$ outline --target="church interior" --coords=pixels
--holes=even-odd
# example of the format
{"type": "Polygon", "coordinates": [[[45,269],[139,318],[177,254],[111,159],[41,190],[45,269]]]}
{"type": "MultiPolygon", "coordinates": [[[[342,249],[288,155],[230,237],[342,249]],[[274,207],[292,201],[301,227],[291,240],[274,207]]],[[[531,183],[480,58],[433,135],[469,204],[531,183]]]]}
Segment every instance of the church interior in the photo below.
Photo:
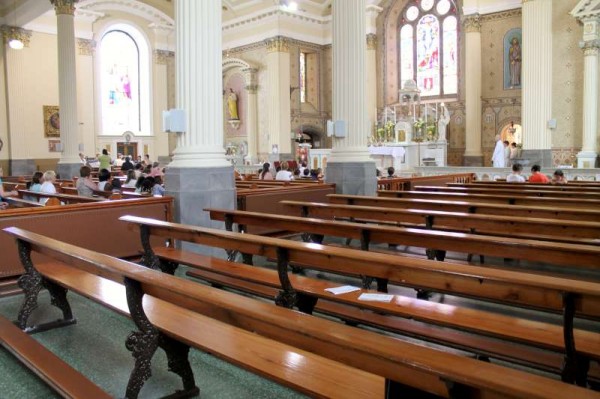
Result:
{"type": "Polygon", "coordinates": [[[600,0],[0,0],[0,94],[0,246],[5,261],[0,266],[0,398],[202,397],[207,398],[600,398],[600,159],[599,106],[600,0]]]}

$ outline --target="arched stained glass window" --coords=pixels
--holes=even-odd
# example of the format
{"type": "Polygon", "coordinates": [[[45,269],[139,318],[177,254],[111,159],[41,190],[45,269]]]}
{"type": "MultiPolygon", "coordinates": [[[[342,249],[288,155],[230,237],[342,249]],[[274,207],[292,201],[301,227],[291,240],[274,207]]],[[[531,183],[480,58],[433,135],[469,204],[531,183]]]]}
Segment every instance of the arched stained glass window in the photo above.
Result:
{"type": "Polygon", "coordinates": [[[415,80],[421,92],[421,97],[452,97],[457,95],[458,87],[458,40],[457,9],[453,0],[413,0],[408,3],[400,16],[399,31],[399,50],[400,87],[407,80],[415,80]]]}
{"type": "Polygon", "coordinates": [[[144,134],[149,134],[149,72],[148,49],[144,38],[139,31],[128,25],[123,25],[114,26],[102,36],[100,44],[100,87],[102,110],[102,134],[114,135],[129,131],[144,134]]]}

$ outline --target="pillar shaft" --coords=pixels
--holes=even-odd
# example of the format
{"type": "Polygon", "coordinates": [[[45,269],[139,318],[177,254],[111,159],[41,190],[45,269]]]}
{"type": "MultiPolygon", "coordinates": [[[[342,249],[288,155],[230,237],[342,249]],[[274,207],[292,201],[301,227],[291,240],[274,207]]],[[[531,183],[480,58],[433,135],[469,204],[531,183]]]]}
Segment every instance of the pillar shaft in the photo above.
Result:
{"type": "Polygon", "coordinates": [[[583,121],[583,141],[582,152],[596,152],[597,148],[597,133],[598,121],[597,117],[598,105],[598,61],[599,47],[597,41],[584,46],[584,78],[583,121]]]}
{"type": "Polygon", "coordinates": [[[345,137],[334,137],[332,154],[329,162],[363,162],[370,161],[367,145],[368,137],[370,132],[366,106],[366,46],[365,33],[366,29],[365,0],[334,0],[332,11],[333,38],[332,42],[333,62],[333,120],[345,122],[345,137]]]}
{"type": "Polygon", "coordinates": [[[220,167],[231,166],[225,157],[223,142],[223,111],[222,68],[221,3],[216,1],[179,0],[175,2],[177,46],[176,51],[177,107],[184,110],[186,115],[186,133],[180,134],[170,167],[184,168],[205,167],[220,167]]]}
{"type": "MultiPolygon", "coordinates": [[[[62,164],[78,165],[80,162],[78,154],[78,123],[77,100],[76,55],[74,22],[75,0],[53,0],[57,18],[57,38],[58,60],[59,99],[60,115],[60,136],[62,147],[62,152],[59,164],[59,170],[62,164]]],[[[66,169],[59,172],[72,174],[66,169]]],[[[72,176],[62,176],[68,178],[72,176]]]]}
{"type": "Polygon", "coordinates": [[[267,55],[266,59],[268,82],[268,120],[269,142],[268,149],[270,153],[274,145],[278,145],[278,154],[291,154],[291,113],[290,90],[291,75],[290,74],[290,58],[289,45],[287,39],[280,36],[266,40],[267,48],[267,55]]]}
{"type": "Polygon", "coordinates": [[[467,77],[466,82],[465,104],[466,112],[466,136],[465,163],[477,164],[481,164],[481,158],[482,154],[481,149],[481,89],[482,85],[481,78],[481,26],[478,14],[465,17],[464,24],[466,35],[466,58],[465,73],[467,77]],[[470,157],[477,158],[469,160],[470,157]]]}
{"type": "Polygon", "coordinates": [[[367,45],[366,54],[366,65],[367,83],[366,88],[367,92],[366,94],[367,102],[366,106],[368,117],[368,125],[370,129],[377,120],[377,72],[376,63],[377,41],[377,35],[372,33],[367,35],[366,41],[367,45]]]}
{"type": "Polygon", "coordinates": [[[546,126],[552,114],[552,0],[524,0],[522,10],[523,39],[522,52],[522,115],[523,137],[523,150],[550,150],[552,145],[551,138],[551,130],[546,126]]]}
{"type": "Polygon", "coordinates": [[[246,118],[247,120],[247,135],[248,149],[247,160],[254,164],[257,160],[258,150],[258,126],[257,109],[258,105],[257,98],[257,85],[249,85],[246,86],[248,106],[246,118]]]}

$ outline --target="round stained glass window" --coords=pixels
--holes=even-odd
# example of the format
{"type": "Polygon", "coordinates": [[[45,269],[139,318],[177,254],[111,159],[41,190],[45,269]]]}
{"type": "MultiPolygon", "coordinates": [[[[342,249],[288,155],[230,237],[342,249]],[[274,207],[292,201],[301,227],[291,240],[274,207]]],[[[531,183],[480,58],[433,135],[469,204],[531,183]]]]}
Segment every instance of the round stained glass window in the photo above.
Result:
{"type": "Polygon", "coordinates": [[[406,18],[410,21],[414,21],[419,15],[419,10],[416,6],[412,6],[408,8],[406,12],[406,18]]]}
{"type": "Polygon", "coordinates": [[[436,8],[438,13],[441,15],[443,15],[447,13],[450,9],[451,5],[449,0],[440,0],[438,3],[436,8]]]}
{"type": "Polygon", "coordinates": [[[421,8],[425,11],[429,11],[433,7],[435,0],[422,0],[421,4],[421,8]]]}

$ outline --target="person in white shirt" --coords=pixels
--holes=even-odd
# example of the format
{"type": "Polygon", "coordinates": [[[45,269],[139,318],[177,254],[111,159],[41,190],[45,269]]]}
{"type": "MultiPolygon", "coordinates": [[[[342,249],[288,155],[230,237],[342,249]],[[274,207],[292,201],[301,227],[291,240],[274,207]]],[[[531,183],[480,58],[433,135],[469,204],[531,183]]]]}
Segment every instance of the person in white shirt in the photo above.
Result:
{"type": "Polygon", "coordinates": [[[506,179],[507,183],[524,183],[526,182],[525,178],[521,175],[522,169],[523,169],[521,164],[516,163],[512,165],[512,173],[508,175],[506,179]]]}
{"type": "MultiPolygon", "coordinates": [[[[43,182],[40,189],[40,193],[56,194],[57,192],[54,183],[56,180],[56,173],[50,170],[45,172],[43,176],[43,182]]],[[[45,205],[49,198],[47,197],[41,197],[39,202],[45,205]]]]}
{"type": "Polygon", "coordinates": [[[510,144],[508,141],[504,141],[503,143],[504,147],[505,163],[505,167],[508,167],[510,164],[510,144]]]}
{"type": "Polygon", "coordinates": [[[289,181],[293,180],[293,175],[291,171],[289,171],[289,166],[288,162],[283,162],[281,165],[281,169],[276,175],[275,180],[285,181],[289,181]]]}
{"type": "Polygon", "coordinates": [[[496,135],[496,145],[492,157],[493,167],[498,167],[500,168],[505,167],[505,158],[504,145],[500,137],[500,135],[496,135]]]}

